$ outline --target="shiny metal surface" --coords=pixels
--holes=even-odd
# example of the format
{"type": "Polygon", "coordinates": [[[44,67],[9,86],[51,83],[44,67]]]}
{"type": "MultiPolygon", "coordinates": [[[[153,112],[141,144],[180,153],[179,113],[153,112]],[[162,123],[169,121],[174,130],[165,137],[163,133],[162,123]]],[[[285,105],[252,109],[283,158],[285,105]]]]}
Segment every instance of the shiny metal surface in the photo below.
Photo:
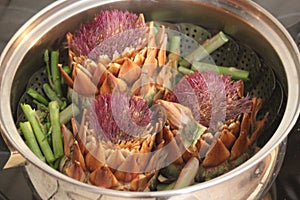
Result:
{"type": "MultiPolygon", "coordinates": [[[[258,198],[269,182],[274,179],[273,172],[280,168],[285,150],[284,140],[296,121],[299,114],[299,96],[300,63],[297,48],[285,29],[267,12],[252,2],[235,0],[221,1],[177,1],[171,4],[167,0],[159,1],[95,1],[91,0],[79,1],[69,0],[67,1],[59,1],[49,6],[26,23],[11,40],[4,50],[0,58],[1,90],[0,106],[1,128],[10,142],[30,163],[27,167],[30,177],[39,185],[38,173],[53,180],[57,184],[61,186],[63,194],[70,198],[68,191],[79,197],[85,196],[98,197],[102,199],[119,199],[120,197],[130,199],[196,199],[200,198],[219,199],[235,199],[258,198]],[[65,33],[78,27],[81,21],[91,18],[96,13],[103,9],[112,9],[110,8],[128,9],[134,12],[144,12],[147,19],[177,22],[188,22],[221,29],[237,39],[247,44],[257,51],[259,55],[265,58],[273,68],[287,95],[286,111],[274,135],[256,155],[236,169],[224,175],[207,182],[179,190],[160,192],[148,192],[142,193],[122,192],[102,189],[77,182],[52,169],[33,155],[17,132],[14,123],[14,116],[18,100],[25,87],[24,83],[38,67],[37,63],[42,63],[42,50],[49,47],[57,48],[64,39],[65,33]],[[12,111],[13,115],[8,114],[12,111]]],[[[49,192],[45,196],[54,194],[49,192]]]]}
{"type": "Polygon", "coordinates": [[[42,199],[73,199],[77,200],[90,199],[113,200],[122,199],[127,200],[150,199],[150,200],[161,199],[179,200],[182,199],[192,200],[203,199],[250,199],[248,200],[256,199],[260,199],[271,184],[270,180],[275,178],[278,170],[279,170],[285,154],[286,144],[284,141],[282,144],[268,155],[256,165],[246,171],[242,172],[237,176],[221,184],[213,185],[201,190],[197,190],[197,186],[189,192],[186,188],[174,194],[174,191],[154,193],[140,193],[140,195],[129,194],[125,195],[119,195],[112,191],[110,195],[105,195],[101,192],[97,192],[96,190],[90,191],[83,187],[79,187],[57,179],[49,174],[45,174],[44,170],[42,170],[31,164],[26,165],[26,169],[32,183],[42,199]]]}

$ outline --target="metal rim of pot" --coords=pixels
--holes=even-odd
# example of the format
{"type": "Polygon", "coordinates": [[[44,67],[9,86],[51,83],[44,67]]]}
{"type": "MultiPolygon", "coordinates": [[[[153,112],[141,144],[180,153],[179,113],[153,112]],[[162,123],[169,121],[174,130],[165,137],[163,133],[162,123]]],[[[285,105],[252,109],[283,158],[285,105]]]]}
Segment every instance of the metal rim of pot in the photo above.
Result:
{"type": "Polygon", "coordinates": [[[84,1],[59,1],[50,5],[31,18],[25,25],[20,28],[7,45],[0,58],[1,90],[0,109],[1,117],[1,128],[5,136],[14,148],[25,157],[28,161],[52,176],[70,183],[76,186],[83,187],[88,191],[98,192],[115,196],[132,197],[159,197],[190,193],[207,188],[233,178],[241,173],[245,172],[258,163],[275,149],[285,139],[295,123],[299,115],[300,111],[299,96],[300,98],[300,58],[298,50],[291,37],[282,25],[268,12],[251,1],[234,1],[230,0],[222,2],[217,1],[211,2],[207,0],[199,1],[194,1],[210,4],[213,6],[219,6],[227,12],[231,12],[236,15],[245,15],[239,17],[247,17],[249,23],[256,23],[256,30],[264,34],[268,33],[268,38],[264,38],[272,44],[284,66],[287,78],[287,104],[285,112],[281,122],[274,135],[260,151],[247,161],[237,168],[219,177],[213,179],[204,183],[177,190],[156,192],[134,192],[114,191],[100,188],[79,182],[68,177],[53,169],[49,166],[41,161],[31,152],[17,132],[11,112],[11,93],[10,88],[12,87],[13,79],[8,77],[15,74],[19,66],[27,51],[38,42],[40,38],[58,24],[68,18],[86,10],[114,2],[109,0],[99,1],[94,1],[90,0],[84,1]],[[243,13],[236,13],[240,9],[244,9],[243,13]]]}

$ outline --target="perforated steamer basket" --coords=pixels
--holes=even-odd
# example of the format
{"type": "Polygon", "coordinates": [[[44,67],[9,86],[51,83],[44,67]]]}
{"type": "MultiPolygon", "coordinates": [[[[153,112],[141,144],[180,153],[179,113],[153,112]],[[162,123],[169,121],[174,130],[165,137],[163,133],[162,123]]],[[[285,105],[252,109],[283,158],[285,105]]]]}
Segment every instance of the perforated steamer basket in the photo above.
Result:
{"type": "MultiPolygon", "coordinates": [[[[55,198],[86,199],[248,199],[260,198],[267,187],[271,184],[280,168],[284,155],[287,135],[296,121],[299,114],[299,96],[300,64],[298,51],[296,46],[287,32],[270,14],[252,2],[235,0],[221,1],[169,1],[165,0],[155,1],[110,1],[106,0],[100,1],[93,0],[77,1],[70,0],[55,2],[40,12],[32,18],[18,31],[5,48],[0,59],[1,84],[0,113],[2,133],[10,144],[27,160],[26,167],[29,177],[43,199],[55,198]],[[144,13],[147,20],[163,21],[179,23],[186,22],[200,25],[209,29],[223,30],[228,35],[250,47],[264,60],[264,64],[272,69],[277,84],[275,93],[270,92],[270,97],[265,108],[270,111],[276,111],[272,115],[271,126],[267,127],[265,137],[261,137],[259,142],[262,146],[261,150],[250,159],[235,169],[221,176],[200,184],[177,190],[154,192],[125,192],[104,189],[78,182],[56,171],[41,161],[31,152],[17,132],[15,121],[19,99],[24,92],[29,79],[43,64],[42,55],[44,50],[49,48],[58,49],[65,40],[65,34],[78,28],[81,23],[91,18],[101,10],[114,9],[125,9],[138,13],[144,13]]],[[[269,85],[265,87],[261,80],[266,77],[259,77],[254,85],[262,85],[263,91],[274,90],[269,85]]]]}

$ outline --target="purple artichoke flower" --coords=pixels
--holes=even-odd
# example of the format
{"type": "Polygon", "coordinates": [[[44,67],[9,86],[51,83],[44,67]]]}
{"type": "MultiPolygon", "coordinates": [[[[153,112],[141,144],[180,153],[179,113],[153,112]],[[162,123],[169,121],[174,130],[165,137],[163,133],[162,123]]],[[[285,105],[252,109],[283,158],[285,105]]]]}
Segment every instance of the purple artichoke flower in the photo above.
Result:
{"type": "Polygon", "coordinates": [[[120,141],[127,141],[132,139],[136,137],[140,137],[145,130],[147,125],[151,122],[151,111],[148,107],[147,101],[140,97],[133,96],[128,98],[125,94],[118,93],[113,95],[109,94],[103,95],[98,96],[93,103],[92,108],[92,113],[91,124],[95,131],[101,136],[114,143],[118,143],[120,141]]]}
{"type": "Polygon", "coordinates": [[[227,120],[232,119],[243,113],[249,113],[251,110],[252,102],[249,96],[241,97],[238,92],[238,88],[243,87],[243,81],[232,81],[230,76],[224,75],[219,75],[214,72],[207,72],[201,73],[197,71],[196,72],[182,79],[178,84],[174,86],[172,94],[176,97],[169,96],[168,99],[176,99],[176,101],[188,107],[192,110],[194,118],[203,125],[208,126],[214,129],[216,128],[218,122],[223,122],[227,120]],[[213,123],[216,127],[211,127],[213,123]]]}
{"type": "MultiPolygon", "coordinates": [[[[126,31],[138,28],[145,27],[145,23],[143,17],[139,17],[139,16],[133,13],[126,11],[112,10],[107,11],[103,11],[94,17],[95,18],[91,21],[81,25],[79,29],[73,35],[69,44],[69,49],[73,51],[76,55],[80,55],[87,56],[95,47],[108,38],[120,33],[126,31]]],[[[124,42],[119,40],[118,40],[120,42],[124,42]]]]}

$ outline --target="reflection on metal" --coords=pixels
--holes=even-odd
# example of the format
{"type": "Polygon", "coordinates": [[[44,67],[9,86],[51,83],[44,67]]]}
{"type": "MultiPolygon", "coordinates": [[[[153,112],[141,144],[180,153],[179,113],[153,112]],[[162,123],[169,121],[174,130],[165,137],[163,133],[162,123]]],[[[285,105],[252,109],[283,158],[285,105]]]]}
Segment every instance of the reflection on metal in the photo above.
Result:
{"type": "MultiPolygon", "coordinates": [[[[229,196],[235,199],[253,199],[264,196],[265,189],[273,182],[275,177],[273,172],[281,166],[286,148],[286,143],[284,143],[275,149],[266,157],[262,160],[260,164],[256,165],[244,173],[241,174],[235,179],[228,180],[228,187],[223,187],[222,191],[218,190],[214,187],[209,188],[203,193],[199,192],[181,195],[165,198],[162,197],[161,199],[179,200],[184,199],[199,199],[200,195],[204,199],[229,199],[229,196]],[[239,185],[235,192],[232,192],[232,185],[239,185]],[[249,191],[243,194],[239,192],[237,192],[243,190],[249,191]]],[[[118,200],[120,197],[104,195],[87,191],[82,187],[78,187],[56,178],[42,171],[42,170],[31,164],[27,164],[25,167],[28,175],[35,189],[42,199],[65,199],[84,200],[88,199],[105,200],[118,200]]],[[[126,200],[136,200],[141,198],[127,197],[126,200]]],[[[149,200],[154,200],[158,198],[149,198],[149,200]]]]}
{"type": "Polygon", "coordinates": [[[278,164],[281,165],[280,163],[282,163],[283,157],[279,157],[282,150],[285,152],[286,145],[281,145],[283,146],[280,152],[280,150],[278,147],[267,156],[261,163],[257,165],[257,167],[254,172],[253,177],[258,178],[260,177],[260,182],[254,192],[250,195],[248,199],[255,199],[255,197],[262,196],[262,192],[268,191],[268,185],[270,185],[272,184],[274,180],[273,173],[272,173],[276,168],[278,164]],[[279,160],[280,162],[276,162],[279,160]]]}
{"type": "Polygon", "coordinates": [[[16,167],[22,165],[26,162],[26,160],[22,155],[15,151],[13,152],[11,152],[11,156],[10,157],[3,168],[4,169],[10,168],[12,167],[16,167]]]}
{"type": "Polygon", "coordinates": [[[12,167],[16,167],[22,165],[26,162],[26,159],[17,151],[15,149],[8,141],[6,137],[1,133],[0,132],[0,137],[2,137],[7,146],[8,150],[9,153],[10,151],[10,155],[8,159],[3,167],[3,169],[11,168],[12,167]]]}

